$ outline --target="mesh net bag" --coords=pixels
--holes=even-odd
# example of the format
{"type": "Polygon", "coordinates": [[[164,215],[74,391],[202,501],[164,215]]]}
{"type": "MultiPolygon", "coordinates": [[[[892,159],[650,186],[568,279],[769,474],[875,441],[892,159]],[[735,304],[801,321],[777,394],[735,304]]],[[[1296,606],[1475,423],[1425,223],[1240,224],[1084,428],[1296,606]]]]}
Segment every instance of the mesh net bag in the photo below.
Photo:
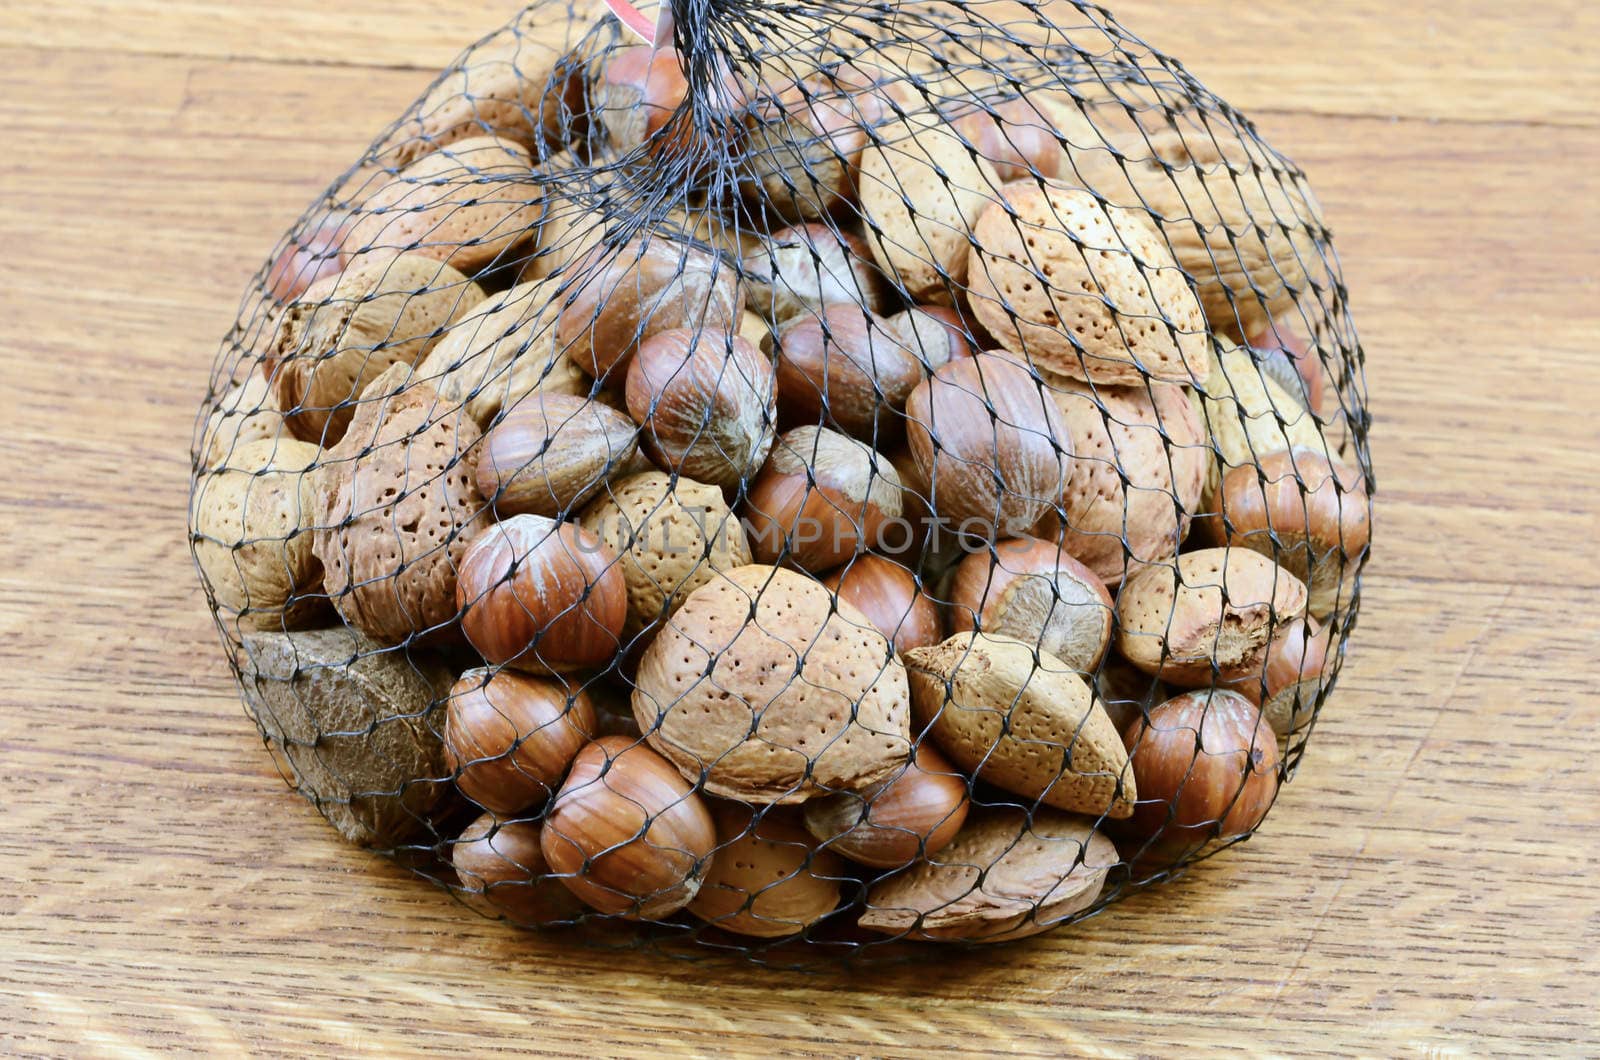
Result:
{"type": "Polygon", "coordinates": [[[396,856],[485,914],[598,942],[789,960],[1021,938],[1080,918],[1252,833],[1299,762],[1354,625],[1368,543],[1370,474],[1361,355],[1329,235],[1303,174],[1175,62],[1143,45],[1096,6],[1076,3],[675,0],[666,12],[544,0],[469,50],[304,214],[257,276],[218,358],[195,436],[190,541],[248,712],[288,781],[348,840],[396,856]]]}

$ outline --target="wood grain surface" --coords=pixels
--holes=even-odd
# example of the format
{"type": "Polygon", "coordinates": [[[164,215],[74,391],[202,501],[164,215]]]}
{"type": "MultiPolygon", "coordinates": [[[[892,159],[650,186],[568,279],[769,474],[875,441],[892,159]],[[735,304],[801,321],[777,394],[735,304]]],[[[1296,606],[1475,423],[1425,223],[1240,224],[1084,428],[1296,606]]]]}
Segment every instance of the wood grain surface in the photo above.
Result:
{"type": "Polygon", "coordinates": [[[1366,348],[1380,489],[1375,554],[1348,667],[1299,775],[1252,842],[1086,923],[1026,944],[887,970],[802,975],[595,951],[484,921],[390,863],[345,846],[278,778],[238,704],[191,568],[184,537],[188,441],[215,347],[261,257],[309,199],[465,44],[510,17],[514,0],[185,0],[65,0],[0,5],[0,673],[0,1051],[78,1056],[554,1053],[570,1055],[1174,1055],[1178,1050],[1337,1054],[1581,1054],[1600,1048],[1600,728],[1595,712],[1600,674],[1600,129],[1600,27],[1592,4],[1389,5],[1371,0],[1121,3],[1118,17],[1241,107],[1312,175],[1336,236],[1366,348]]]}

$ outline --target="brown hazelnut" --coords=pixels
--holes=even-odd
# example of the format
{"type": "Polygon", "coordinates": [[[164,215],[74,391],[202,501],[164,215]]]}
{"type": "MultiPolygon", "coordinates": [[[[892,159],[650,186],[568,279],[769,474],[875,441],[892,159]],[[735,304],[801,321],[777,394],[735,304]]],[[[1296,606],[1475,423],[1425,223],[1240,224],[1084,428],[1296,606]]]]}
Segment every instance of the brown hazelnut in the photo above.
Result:
{"type": "Polygon", "coordinates": [[[872,90],[870,76],[850,65],[816,74],[756,100],[754,120],[744,159],[752,178],[743,189],[755,207],[769,207],[788,219],[811,219],[823,217],[855,201],[857,173],[870,128],[882,122],[886,112],[882,98],[872,90]]]}
{"type": "Polygon", "coordinates": [[[953,129],[971,144],[978,155],[991,163],[1001,181],[1062,177],[1069,180],[1073,175],[1065,149],[1051,119],[1047,117],[1026,98],[1014,98],[1000,102],[980,101],[960,107],[953,122],[953,129]]]}
{"type": "Polygon", "coordinates": [[[969,782],[930,744],[917,747],[913,759],[892,779],[861,793],[846,792],[808,801],[804,807],[806,829],[828,849],[869,867],[895,869],[937,854],[954,838],[967,817],[969,782]]]}
{"type": "Polygon", "coordinates": [[[839,599],[850,603],[861,611],[878,631],[888,638],[896,654],[915,648],[933,645],[944,639],[943,625],[937,604],[923,592],[911,570],[893,560],[865,552],[823,580],[824,585],[835,592],[839,599]]]}
{"type": "Polygon", "coordinates": [[[505,917],[521,925],[545,925],[574,921],[584,913],[584,906],[571,891],[551,875],[540,846],[541,826],[534,821],[502,820],[488,812],[471,823],[451,845],[451,861],[459,879],[463,901],[487,917],[505,917]]]}
{"type": "Polygon", "coordinates": [[[483,529],[460,563],[456,596],[466,637],[492,666],[506,665],[535,672],[564,672],[605,666],[619,653],[627,608],[626,585],[616,554],[597,537],[577,526],[534,515],[520,515],[483,529]]]}
{"type": "Polygon", "coordinates": [[[853,304],[836,303],[815,314],[805,313],[795,316],[779,327],[776,341],[780,423],[785,427],[831,423],[846,433],[874,444],[896,440],[904,430],[903,412],[908,395],[927,374],[921,362],[882,319],[853,304]]]}
{"type": "Polygon", "coordinates": [[[1248,336],[1246,344],[1255,354],[1264,371],[1268,372],[1283,389],[1298,399],[1310,412],[1320,413],[1324,390],[1324,368],[1318,356],[1288,322],[1281,320],[1267,320],[1248,336]]]}
{"type": "Polygon", "coordinates": [[[678,329],[657,334],[641,345],[626,375],[626,400],[629,413],[641,429],[641,445],[660,468],[732,491],[761,466],[771,449],[776,429],[775,375],[767,358],[742,338],[725,332],[678,329]]]}
{"type": "Polygon", "coordinates": [[[505,412],[484,438],[476,468],[477,489],[502,518],[522,513],[558,518],[571,514],[602,489],[610,478],[625,468],[636,450],[638,435],[635,425],[617,411],[589,398],[536,391],[505,412]]]}
{"type": "Polygon", "coordinates": [[[900,343],[929,371],[935,371],[949,361],[972,356],[974,352],[966,325],[960,314],[951,308],[938,306],[913,306],[887,318],[886,325],[900,343]]]}
{"type": "Polygon", "coordinates": [[[914,389],[906,404],[908,445],[923,480],[930,484],[930,500],[935,511],[959,533],[990,539],[1026,533],[1054,504],[1061,494],[1073,454],[1069,434],[1055,404],[1026,366],[1005,353],[985,353],[947,363],[914,389]]]}
{"type": "Polygon", "coordinates": [[[716,829],[706,805],[673,765],[649,748],[624,736],[603,737],[581,750],[546,816],[540,845],[551,870],[577,897],[601,912],[636,919],[661,919],[686,906],[698,892],[716,846],[716,829]]]}
{"type": "Polygon", "coordinates": [[[613,149],[625,155],[645,146],[656,161],[688,157],[701,158],[710,151],[730,152],[742,139],[746,92],[738,77],[726,69],[706,88],[697,114],[691,105],[690,88],[677,50],[670,46],[636,45],[618,49],[606,60],[596,94],[597,111],[613,149]]]}
{"type": "Polygon", "coordinates": [[[987,550],[970,554],[958,567],[950,590],[952,632],[980,631],[1010,637],[1046,651],[1072,669],[1090,673],[1097,669],[1111,637],[1113,600],[1098,577],[1055,544],[1034,538],[1003,539],[987,550]]]}
{"type": "Polygon", "coordinates": [[[460,792],[483,809],[499,815],[512,815],[543,801],[556,788],[575,754],[595,735],[596,716],[586,693],[553,679],[533,677],[509,671],[480,668],[465,671],[451,689],[447,705],[444,738],[446,760],[460,792]]]}
{"type": "Polygon", "coordinates": [[[557,296],[560,305],[556,325],[556,342],[580,370],[613,385],[621,384],[632,356],[643,341],[663,331],[681,328],[728,333],[737,326],[743,309],[735,267],[708,252],[661,237],[637,240],[616,248],[601,245],[576,266],[569,281],[573,290],[557,296]]]}
{"type": "Polygon", "coordinates": [[[270,265],[266,282],[267,292],[276,303],[286,304],[298,298],[317,281],[340,274],[350,260],[345,245],[352,223],[349,215],[329,213],[318,218],[302,230],[292,233],[286,245],[280,249],[270,265]]]}
{"type": "Polygon", "coordinates": [[[838,566],[885,535],[888,525],[902,516],[902,492],[894,466],[860,442],[825,428],[800,427],[783,434],[746,494],[745,518],[754,557],[761,563],[787,562],[813,573],[838,566]]]}
{"type": "Polygon", "coordinates": [[[1304,728],[1312,719],[1319,697],[1330,678],[1334,660],[1331,626],[1319,627],[1313,618],[1283,623],[1274,635],[1260,670],[1228,682],[1227,687],[1242,694],[1261,709],[1262,714],[1280,738],[1290,736],[1304,728]]]}
{"type": "Polygon", "coordinates": [[[712,804],[718,844],[715,858],[688,910],[692,914],[722,930],[759,938],[775,938],[801,933],[837,908],[846,867],[836,854],[816,849],[817,843],[801,824],[798,810],[780,807],[765,809],[758,817],[748,805],[723,801],[712,804]]]}
{"type": "Polygon", "coordinates": [[[1220,545],[1250,549],[1263,554],[1309,585],[1309,612],[1320,617],[1350,603],[1352,582],[1370,542],[1370,504],[1364,480],[1354,469],[1313,449],[1297,448],[1263,455],[1256,466],[1235,467],[1224,476],[1217,511],[1205,513],[1201,523],[1210,539],[1220,545]]]}
{"type": "Polygon", "coordinates": [[[779,231],[743,257],[742,271],[747,287],[748,306],[774,325],[835,303],[855,304],[874,314],[885,311],[889,304],[886,283],[872,260],[871,251],[860,237],[824,224],[806,224],[779,231]]]}

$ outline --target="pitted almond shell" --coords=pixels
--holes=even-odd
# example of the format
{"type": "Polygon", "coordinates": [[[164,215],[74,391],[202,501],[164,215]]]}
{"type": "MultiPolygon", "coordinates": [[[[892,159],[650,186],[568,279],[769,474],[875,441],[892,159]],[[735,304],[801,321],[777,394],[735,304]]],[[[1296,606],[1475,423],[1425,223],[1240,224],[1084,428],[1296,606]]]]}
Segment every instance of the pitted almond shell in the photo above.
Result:
{"type": "Polygon", "coordinates": [[[1207,549],[1180,555],[1174,564],[1148,567],[1126,581],[1117,599],[1118,649],[1126,659],[1147,673],[1184,688],[1196,688],[1238,678],[1259,669],[1273,635],[1279,627],[1304,614],[1309,596],[1305,584],[1257,552],[1238,547],[1207,549]]]}
{"type": "Polygon", "coordinates": [[[998,195],[1000,182],[991,164],[976,156],[940,116],[923,111],[883,124],[863,152],[860,170],[859,194],[871,252],[886,276],[918,304],[952,305],[957,286],[967,283],[970,236],[980,214],[998,195]]]}
{"type": "Polygon", "coordinates": [[[499,259],[504,263],[513,247],[535,240],[547,206],[544,185],[535,180],[529,151],[517,143],[488,136],[461,140],[410,163],[366,200],[357,212],[347,245],[359,251],[385,250],[414,253],[448,263],[464,272],[473,272],[499,259]]]}
{"type": "Polygon", "coordinates": [[[1249,347],[1227,346],[1217,350],[1210,377],[1201,394],[1205,422],[1215,453],[1208,469],[1203,505],[1207,512],[1219,511],[1217,493],[1223,475],[1233,468],[1256,464],[1262,456],[1300,446],[1329,457],[1336,456],[1323,433],[1318,419],[1258,365],[1249,347]]]}
{"type": "Polygon", "coordinates": [[[377,377],[396,364],[410,368],[424,358],[448,327],[484,298],[482,290],[453,267],[421,255],[364,255],[341,274],[317,282],[285,310],[272,352],[273,397],[295,437],[331,448],[341,438],[355,411],[357,399],[377,377]]]}
{"type": "Polygon", "coordinates": [[[450,327],[418,367],[417,379],[435,388],[444,401],[464,403],[468,413],[481,429],[487,430],[502,410],[510,408],[531,392],[577,395],[587,394],[590,383],[556,345],[552,301],[556,297],[558,283],[522,283],[485,301],[450,327]]]}
{"type": "Polygon", "coordinates": [[[842,879],[846,872],[843,860],[831,850],[817,850],[817,842],[803,826],[797,809],[773,807],[756,817],[749,806],[720,800],[710,806],[717,831],[718,849],[697,893],[687,908],[692,914],[722,930],[759,938],[774,938],[797,934],[831,913],[839,903],[842,879]]]}
{"type": "Polygon", "coordinates": [[[968,271],[971,308],[981,325],[1008,349],[1055,373],[1098,383],[1142,385],[1150,379],[1189,383],[1205,380],[1208,334],[1201,307],[1155,223],[1142,211],[1104,206],[1083,189],[1029,180],[1005,186],[1005,202],[990,205],[977,222],[968,271]]]}
{"type": "Polygon", "coordinates": [[[199,449],[201,470],[215,469],[229,463],[234,450],[251,442],[277,438],[284,433],[284,419],[276,404],[268,379],[259,372],[252,371],[242,382],[225,392],[208,418],[199,449]]]}
{"type": "Polygon", "coordinates": [[[1192,516],[1198,512],[1211,456],[1200,414],[1185,388],[1163,383],[1127,387],[1093,386],[1049,373],[1041,373],[1066,423],[1075,455],[1059,512],[1049,513],[1035,530],[1035,537],[1061,541],[1064,548],[1114,587],[1129,573],[1171,559],[1189,532],[1192,516]]]}
{"type": "Polygon", "coordinates": [[[233,448],[223,465],[201,474],[196,484],[192,520],[195,553],[218,607],[238,614],[240,626],[246,629],[295,628],[323,611],[315,594],[323,571],[312,547],[316,496],[311,473],[322,454],[316,446],[286,437],[253,441],[233,448]]]}
{"type": "Polygon", "coordinates": [[[324,590],[347,623],[383,644],[397,644],[449,625],[456,616],[456,572],[467,547],[467,532],[485,509],[473,482],[480,432],[468,415],[423,384],[403,384],[411,369],[398,364],[373,383],[339,445],[328,451],[315,477],[318,506],[314,550],[325,568],[324,590]]]}
{"type": "Polygon", "coordinates": [[[915,720],[958,767],[1011,792],[1065,810],[1120,818],[1131,815],[1137,794],[1121,737],[1079,673],[1033,646],[1007,637],[962,633],[930,648],[915,649],[905,654],[915,720]]]}
{"type": "Polygon", "coordinates": [[[804,574],[753,564],[721,574],[691,594],[659,632],[641,660],[632,702],[636,718],[652,745],[710,794],[755,803],[790,803],[842,790],[861,790],[890,777],[910,758],[908,695],[905,670],[880,632],[857,610],[804,574]]]}
{"type": "Polygon", "coordinates": [[[618,553],[627,586],[628,610],[625,639],[631,641],[638,633],[664,620],[686,597],[724,572],[751,564],[751,551],[742,525],[725,502],[721,489],[659,472],[647,472],[616,481],[583,512],[580,523],[618,553]]]}
{"type": "Polygon", "coordinates": [[[1041,807],[1028,812],[1011,806],[973,810],[955,841],[936,854],[878,882],[870,889],[859,926],[883,933],[930,941],[953,940],[996,942],[1039,934],[1092,905],[1102,890],[1107,873],[1119,860],[1115,845],[1084,818],[1041,807]]]}

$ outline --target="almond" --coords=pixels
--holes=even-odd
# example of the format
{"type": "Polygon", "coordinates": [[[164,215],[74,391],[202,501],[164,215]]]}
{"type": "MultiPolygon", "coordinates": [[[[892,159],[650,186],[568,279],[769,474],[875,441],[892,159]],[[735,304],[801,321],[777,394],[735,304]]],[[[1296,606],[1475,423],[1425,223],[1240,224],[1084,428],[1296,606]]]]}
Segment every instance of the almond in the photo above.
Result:
{"type": "Polygon", "coordinates": [[[1066,810],[1121,818],[1132,814],[1137,795],[1121,738],[1080,674],[1052,656],[1014,639],[983,634],[957,634],[939,645],[905,654],[916,720],[958,767],[1016,794],[1066,810]]]}
{"type": "Polygon", "coordinates": [[[1144,212],[1104,206],[1090,192],[1061,185],[1022,180],[1003,188],[1004,200],[988,206],[977,223],[968,269],[971,307],[980,324],[1006,347],[1043,369],[1095,383],[1142,385],[1151,379],[1186,383],[1206,379],[1208,331],[1201,308],[1154,222],[1144,212]]]}
{"type": "Polygon", "coordinates": [[[887,641],[859,611],[801,573],[753,564],[726,573],[690,594],[649,646],[640,664],[633,699],[634,714],[652,746],[711,794],[756,803],[790,803],[841,790],[860,790],[891,777],[911,756],[906,672],[887,641]]]}
{"type": "Polygon", "coordinates": [[[957,837],[942,851],[872,885],[859,925],[867,929],[920,940],[994,942],[1036,935],[1090,907],[1099,896],[1109,870],[1118,864],[1117,848],[1086,819],[1043,808],[1026,811],[1010,807],[974,809],[957,837]]]}
{"type": "Polygon", "coordinates": [[[1124,657],[1147,673],[1180,687],[1196,688],[1234,679],[1259,670],[1276,628],[1303,615],[1308,601],[1305,584],[1257,552],[1239,548],[1205,549],[1179,556],[1174,566],[1150,566],[1128,580],[1117,599],[1117,647],[1124,657]]]}

